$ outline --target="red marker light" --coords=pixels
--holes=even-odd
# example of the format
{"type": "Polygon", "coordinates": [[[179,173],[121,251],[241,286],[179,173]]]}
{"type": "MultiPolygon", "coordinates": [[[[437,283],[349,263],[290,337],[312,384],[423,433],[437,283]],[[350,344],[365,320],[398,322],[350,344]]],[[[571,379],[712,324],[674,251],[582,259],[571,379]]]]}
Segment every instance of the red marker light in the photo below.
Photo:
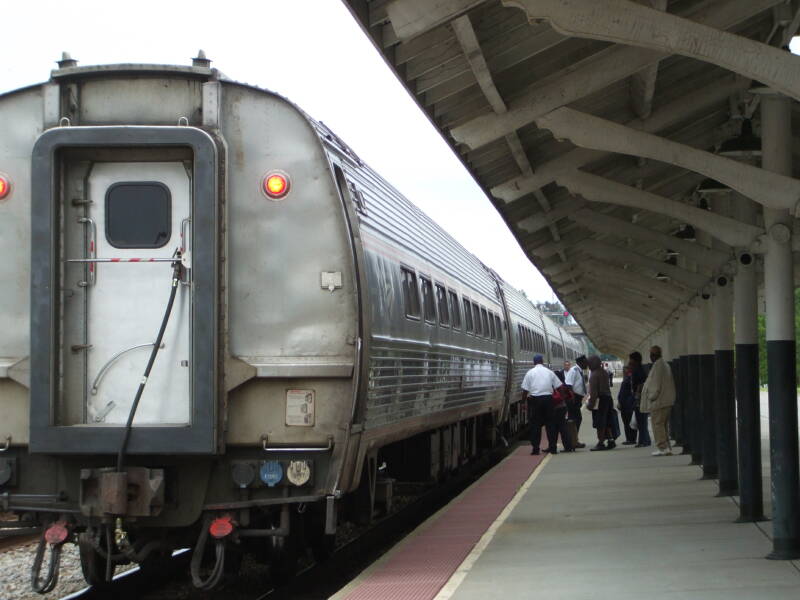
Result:
{"type": "Polygon", "coordinates": [[[288,176],[282,173],[276,172],[271,172],[263,179],[263,190],[267,197],[274,200],[280,199],[286,196],[290,188],[290,184],[288,176]]]}
{"type": "Polygon", "coordinates": [[[47,543],[54,545],[61,544],[67,539],[69,532],[65,521],[59,521],[50,525],[45,532],[44,537],[47,543]]]}
{"type": "Polygon", "coordinates": [[[225,537],[233,532],[234,526],[232,519],[232,515],[228,514],[217,518],[212,521],[209,527],[209,532],[213,538],[220,539],[225,537]]]}
{"type": "Polygon", "coordinates": [[[6,176],[0,175],[0,200],[5,199],[9,194],[11,190],[11,185],[10,181],[6,176]]]}

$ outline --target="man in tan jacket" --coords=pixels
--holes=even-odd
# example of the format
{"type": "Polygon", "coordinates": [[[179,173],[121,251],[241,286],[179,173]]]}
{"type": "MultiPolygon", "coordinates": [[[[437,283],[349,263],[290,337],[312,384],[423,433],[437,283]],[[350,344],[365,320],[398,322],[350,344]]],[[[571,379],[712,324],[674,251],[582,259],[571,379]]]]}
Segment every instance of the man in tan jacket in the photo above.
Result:
{"type": "Polygon", "coordinates": [[[676,391],[670,367],[662,357],[662,349],[658,346],[653,346],[650,350],[650,357],[653,364],[642,389],[640,411],[650,413],[655,441],[657,448],[652,454],[652,456],[672,455],[669,439],[668,425],[672,408],[675,402],[676,391]]]}

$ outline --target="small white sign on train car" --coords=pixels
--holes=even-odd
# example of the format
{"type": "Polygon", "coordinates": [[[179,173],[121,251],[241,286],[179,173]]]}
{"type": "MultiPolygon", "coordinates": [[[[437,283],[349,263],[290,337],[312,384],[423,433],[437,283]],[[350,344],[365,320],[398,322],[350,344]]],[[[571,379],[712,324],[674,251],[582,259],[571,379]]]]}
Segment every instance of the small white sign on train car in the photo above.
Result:
{"type": "Polygon", "coordinates": [[[286,426],[313,426],[315,419],[315,391],[306,389],[290,389],[286,391],[286,426]]]}

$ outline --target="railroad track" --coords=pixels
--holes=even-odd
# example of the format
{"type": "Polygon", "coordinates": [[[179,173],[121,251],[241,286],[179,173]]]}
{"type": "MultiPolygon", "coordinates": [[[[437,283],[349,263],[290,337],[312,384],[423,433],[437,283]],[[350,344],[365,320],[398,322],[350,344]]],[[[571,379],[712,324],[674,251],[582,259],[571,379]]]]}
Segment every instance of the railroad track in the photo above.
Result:
{"type": "Polygon", "coordinates": [[[31,542],[38,538],[40,531],[38,527],[15,527],[5,523],[0,529],[0,552],[4,552],[13,549],[31,542]]]}
{"type": "Polygon", "coordinates": [[[327,598],[340,589],[426,519],[445,505],[512,450],[513,447],[497,449],[469,465],[440,485],[426,490],[398,510],[377,520],[370,526],[359,531],[338,546],[326,561],[305,564],[288,583],[278,585],[270,582],[267,574],[268,568],[262,565],[244,564],[240,575],[226,578],[217,589],[204,592],[193,588],[188,575],[188,567],[192,552],[187,550],[173,556],[170,563],[160,577],[134,569],[116,576],[114,581],[102,591],[88,588],[64,597],[60,600],[98,600],[112,597],[116,600],[134,599],[141,600],[164,600],[178,598],[185,600],[289,600],[306,599],[311,600],[327,598]]]}

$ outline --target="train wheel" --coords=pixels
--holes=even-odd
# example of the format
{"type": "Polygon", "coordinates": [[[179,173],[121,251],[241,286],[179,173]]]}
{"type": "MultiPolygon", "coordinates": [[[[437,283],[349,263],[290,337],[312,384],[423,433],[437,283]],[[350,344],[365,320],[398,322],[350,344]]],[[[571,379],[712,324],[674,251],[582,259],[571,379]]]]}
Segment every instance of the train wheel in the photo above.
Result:
{"type": "MultiPolygon", "coordinates": [[[[85,581],[90,585],[96,588],[101,589],[109,585],[110,581],[106,579],[107,560],[95,550],[91,534],[85,532],[78,535],[78,542],[80,562],[85,581]]],[[[111,569],[111,577],[113,577],[115,566],[112,562],[111,569]]]]}

